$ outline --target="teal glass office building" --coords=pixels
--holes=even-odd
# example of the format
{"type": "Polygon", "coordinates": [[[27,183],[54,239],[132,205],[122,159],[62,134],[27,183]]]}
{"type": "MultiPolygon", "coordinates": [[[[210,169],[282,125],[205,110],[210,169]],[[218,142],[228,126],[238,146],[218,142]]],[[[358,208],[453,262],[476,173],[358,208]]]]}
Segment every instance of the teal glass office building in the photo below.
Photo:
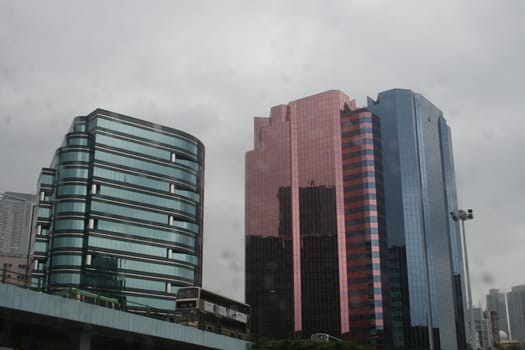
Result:
{"type": "Polygon", "coordinates": [[[180,286],[202,285],[202,237],[204,170],[204,146],[197,138],[181,131],[105,110],[97,109],[88,115],[75,118],[61,145],[56,152],[49,168],[43,168],[38,182],[39,203],[36,211],[32,282],[34,286],[53,292],[72,287],[88,290],[105,296],[116,297],[130,309],[142,309],[146,306],[174,311],[176,291],[180,286]]]}

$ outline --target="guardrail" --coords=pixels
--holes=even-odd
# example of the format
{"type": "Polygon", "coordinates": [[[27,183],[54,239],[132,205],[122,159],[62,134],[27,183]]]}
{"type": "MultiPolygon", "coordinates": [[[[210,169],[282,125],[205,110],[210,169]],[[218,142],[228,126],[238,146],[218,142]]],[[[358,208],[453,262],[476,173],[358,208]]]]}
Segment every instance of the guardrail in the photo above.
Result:
{"type": "Polygon", "coordinates": [[[145,304],[127,301],[122,301],[118,298],[110,297],[95,293],[91,291],[74,288],[68,288],[52,291],[44,289],[43,279],[32,277],[30,275],[10,270],[5,267],[0,267],[0,282],[3,284],[10,284],[21,288],[34,290],[51,295],[59,295],[69,299],[74,299],[79,301],[119,310],[135,314],[139,314],[148,317],[171,322],[177,322],[177,318],[175,310],[171,311],[155,308],[145,304]]]}

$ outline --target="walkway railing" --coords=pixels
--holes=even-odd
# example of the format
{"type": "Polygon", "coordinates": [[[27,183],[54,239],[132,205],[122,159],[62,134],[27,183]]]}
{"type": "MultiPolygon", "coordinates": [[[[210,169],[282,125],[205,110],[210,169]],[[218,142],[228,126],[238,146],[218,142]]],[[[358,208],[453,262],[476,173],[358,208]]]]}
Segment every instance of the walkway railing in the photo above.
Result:
{"type": "Polygon", "coordinates": [[[21,288],[30,289],[52,295],[59,295],[67,298],[101,306],[141,315],[148,317],[173,322],[177,322],[176,317],[175,310],[169,311],[152,307],[146,304],[127,301],[122,301],[118,298],[101,295],[88,290],[84,290],[71,287],[53,291],[45,290],[42,278],[36,278],[26,274],[10,270],[5,266],[0,266],[0,282],[3,284],[9,284],[17,286],[21,288]]]}

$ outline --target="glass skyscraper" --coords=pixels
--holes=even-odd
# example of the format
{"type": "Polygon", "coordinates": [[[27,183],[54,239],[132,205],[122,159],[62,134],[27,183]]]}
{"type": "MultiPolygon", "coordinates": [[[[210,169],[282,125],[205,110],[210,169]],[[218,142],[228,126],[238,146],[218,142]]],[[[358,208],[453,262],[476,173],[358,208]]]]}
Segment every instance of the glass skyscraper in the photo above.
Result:
{"type": "Polygon", "coordinates": [[[309,337],[315,333],[323,333],[376,346],[383,346],[388,340],[388,307],[389,292],[386,266],[387,252],[384,217],[380,130],[379,119],[367,110],[356,108],[355,102],[340,91],[330,91],[273,107],[269,118],[255,118],[254,149],[246,154],[246,217],[246,300],[252,307],[252,333],[260,337],[274,338],[309,337]]]}
{"type": "Polygon", "coordinates": [[[369,98],[367,108],[381,119],[381,139],[383,147],[383,166],[390,277],[390,285],[392,292],[392,318],[393,348],[398,349],[461,349],[465,347],[464,298],[462,291],[463,268],[458,228],[448,213],[457,210],[455,180],[450,131],[442,112],[423,96],[405,89],[393,89],[379,94],[376,102],[369,98]]]}
{"type": "Polygon", "coordinates": [[[32,284],[52,292],[71,287],[88,290],[106,296],[116,297],[130,309],[142,309],[146,306],[171,311],[175,310],[175,294],[179,286],[202,285],[202,240],[204,161],[204,146],[198,139],[181,131],[97,108],[89,115],[75,118],[62,144],[57,150],[49,167],[42,169],[38,184],[39,201],[36,213],[35,244],[33,263],[32,284]]]}
{"type": "Polygon", "coordinates": [[[448,213],[457,210],[454,168],[450,131],[441,111],[422,96],[409,90],[396,89],[380,93],[377,101],[369,99],[367,108],[357,108],[355,102],[339,91],[330,91],[273,107],[269,118],[255,118],[254,149],[246,154],[246,300],[252,307],[252,331],[259,336],[273,338],[308,337],[314,333],[324,333],[384,349],[466,349],[463,292],[463,267],[458,227],[448,213]]]}

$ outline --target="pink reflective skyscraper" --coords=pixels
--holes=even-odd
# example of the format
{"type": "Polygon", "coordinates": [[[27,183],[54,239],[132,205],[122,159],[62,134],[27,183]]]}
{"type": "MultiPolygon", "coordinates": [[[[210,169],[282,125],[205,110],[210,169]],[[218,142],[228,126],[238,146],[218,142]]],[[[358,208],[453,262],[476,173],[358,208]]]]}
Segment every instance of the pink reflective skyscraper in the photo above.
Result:
{"type": "Polygon", "coordinates": [[[342,92],[332,90],[271,108],[270,118],[255,118],[254,149],[246,154],[246,300],[252,307],[252,332],[263,337],[275,338],[308,337],[314,333],[326,333],[339,338],[353,339],[366,344],[381,346],[389,334],[385,330],[385,306],[387,302],[388,286],[385,274],[386,239],[384,233],[383,187],[379,119],[366,109],[357,109],[355,102],[342,92]]]}

